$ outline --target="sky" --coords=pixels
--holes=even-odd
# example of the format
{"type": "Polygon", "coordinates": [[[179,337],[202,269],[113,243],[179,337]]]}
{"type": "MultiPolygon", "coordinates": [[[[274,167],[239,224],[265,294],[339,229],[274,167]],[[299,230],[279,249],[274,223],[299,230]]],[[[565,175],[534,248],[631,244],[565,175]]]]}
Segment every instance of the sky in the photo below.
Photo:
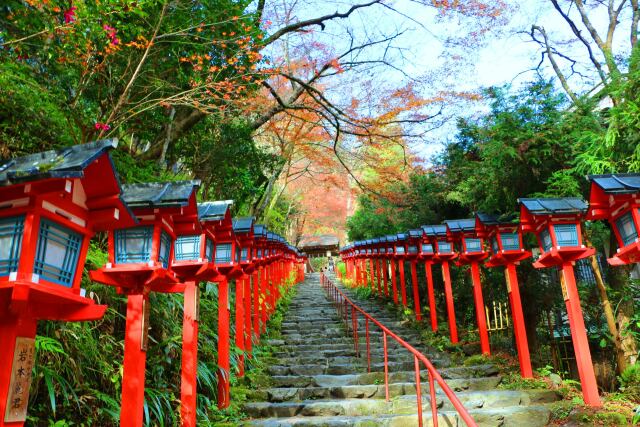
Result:
{"type": "MultiPolygon", "coordinates": [[[[515,92],[521,85],[537,79],[538,73],[548,80],[556,77],[547,60],[536,70],[541,58],[541,47],[531,40],[529,33],[533,24],[544,27],[553,45],[576,60],[579,73],[569,77],[570,86],[579,94],[590,90],[597,82],[594,67],[588,60],[585,50],[549,0],[504,0],[510,8],[504,12],[504,19],[493,25],[483,38],[458,46],[453,48],[447,41],[452,37],[462,37],[477,28],[478,21],[462,18],[452,13],[442,16],[437,9],[419,3],[431,4],[431,0],[385,0],[388,7],[377,5],[361,9],[346,19],[327,22],[325,28],[313,27],[312,33],[293,34],[272,47],[274,60],[285,51],[293,57],[304,57],[318,63],[337,56],[351,45],[393,37],[393,41],[366,49],[353,59],[374,61],[384,58],[388,65],[372,64],[357,72],[347,72],[322,81],[324,93],[334,104],[348,105],[352,98],[361,99],[360,109],[374,116],[382,111],[379,105],[381,96],[410,83],[425,97],[433,97],[441,91],[480,93],[483,88],[510,84],[515,92]]],[[[436,119],[438,125],[423,136],[410,140],[410,149],[422,159],[422,165],[429,166],[433,159],[456,135],[456,118],[478,118],[489,111],[487,100],[471,101],[451,98],[430,108],[435,112],[442,107],[442,115],[436,119]]],[[[267,14],[281,24],[285,18],[284,10],[293,11],[286,17],[292,22],[313,18],[338,11],[345,12],[354,4],[360,4],[367,0],[275,0],[267,14]]],[[[625,56],[628,51],[628,16],[621,15],[619,28],[614,39],[615,51],[625,56]]],[[[608,18],[606,8],[592,8],[599,3],[589,1],[589,17],[602,34],[606,33],[608,18]]],[[[459,0],[463,5],[480,1],[495,5],[494,0],[459,0]]],[[[569,9],[568,13],[579,26],[580,19],[575,9],[569,9]]],[[[569,63],[559,58],[563,69],[569,76],[569,63]]],[[[558,0],[563,7],[572,4],[572,0],[558,0]]],[[[317,201],[314,206],[318,206],[323,202],[317,201]]]]}
{"type": "MultiPolygon", "coordinates": [[[[548,0],[507,1],[509,8],[504,14],[506,21],[489,31],[482,43],[472,43],[456,51],[444,46],[448,36],[463,34],[473,27],[474,21],[449,14],[443,18],[435,8],[419,4],[419,0],[389,0],[386,7],[378,5],[361,9],[347,19],[331,21],[321,30],[315,26],[312,37],[324,44],[324,49],[304,53],[312,57],[341,53],[351,42],[350,34],[357,41],[376,39],[401,32],[391,46],[381,45],[365,52],[371,58],[378,58],[386,52],[386,57],[397,69],[373,66],[365,73],[352,77],[344,75],[335,78],[326,91],[334,99],[366,98],[371,88],[395,88],[414,79],[425,96],[431,96],[439,90],[464,91],[478,91],[489,86],[511,84],[515,87],[536,78],[535,68],[540,60],[540,46],[533,42],[528,34],[533,23],[544,26],[553,41],[561,45],[564,52],[586,64],[586,52],[548,0]],[[454,53],[465,59],[442,71],[454,53]],[[369,81],[367,86],[362,84],[364,74],[369,81]]],[[[470,103],[452,101],[446,104],[443,112],[449,121],[418,140],[412,142],[412,149],[427,160],[455,135],[455,117],[473,117],[487,111],[486,103],[470,103]]],[[[294,5],[290,20],[302,20],[338,11],[343,12],[363,0],[342,1],[310,0],[279,0],[272,4],[274,12],[281,21],[284,7],[294,5]]],[[[579,91],[593,87],[594,70],[589,67],[578,68],[587,78],[572,77],[570,81],[579,91]]],[[[591,11],[591,19],[602,32],[606,28],[607,14],[605,8],[591,11]]],[[[308,49],[308,45],[296,42],[295,37],[306,37],[301,34],[288,40],[293,48],[308,49]]],[[[546,61],[540,71],[548,79],[554,75],[546,61]]],[[[625,35],[621,33],[619,43],[624,44],[625,35]]],[[[559,4],[568,5],[568,0],[561,0],[559,4]]],[[[578,20],[575,10],[571,10],[574,19],[578,20]]],[[[484,0],[490,4],[496,4],[491,0],[484,0]]]]}

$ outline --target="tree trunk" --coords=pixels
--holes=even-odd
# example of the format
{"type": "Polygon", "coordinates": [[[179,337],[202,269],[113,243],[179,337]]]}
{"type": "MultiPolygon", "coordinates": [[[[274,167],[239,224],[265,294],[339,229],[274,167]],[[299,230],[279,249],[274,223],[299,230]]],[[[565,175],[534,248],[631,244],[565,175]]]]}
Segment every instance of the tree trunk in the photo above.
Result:
{"type": "MultiPolygon", "coordinates": [[[[616,355],[617,367],[617,372],[620,373],[628,366],[628,361],[626,357],[621,338],[612,306],[609,299],[605,283],[604,283],[598,263],[596,255],[593,255],[589,258],[591,267],[595,277],[607,325],[612,338],[616,355]]],[[[586,241],[588,245],[590,242],[586,241]]]]}
{"type": "Polygon", "coordinates": [[[157,135],[149,150],[143,153],[141,157],[148,160],[159,159],[162,153],[163,148],[166,144],[167,149],[184,134],[189,131],[208,115],[199,110],[190,108],[183,109],[177,109],[175,115],[171,128],[163,127],[161,133],[157,135]]]}
{"type": "MultiPolygon", "coordinates": [[[[631,324],[631,320],[634,316],[634,307],[632,295],[632,291],[630,287],[630,267],[624,266],[609,269],[609,284],[612,291],[620,301],[617,307],[616,320],[621,342],[621,350],[624,354],[625,361],[628,365],[636,363],[638,356],[638,348],[633,334],[628,330],[631,324]]],[[[610,241],[610,253],[615,253],[617,245],[614,235],[611,232],[610,241]]],[[[618,372],[622,372],[619,368],[618,372]]]]}

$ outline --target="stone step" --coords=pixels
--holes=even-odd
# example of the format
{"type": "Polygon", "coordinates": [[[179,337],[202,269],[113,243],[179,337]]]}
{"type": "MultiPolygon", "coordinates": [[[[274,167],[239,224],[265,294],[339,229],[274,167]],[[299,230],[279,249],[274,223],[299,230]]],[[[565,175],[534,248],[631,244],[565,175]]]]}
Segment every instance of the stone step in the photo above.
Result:
{"type": "MultiPolygon", "coordinates": [[[[380,415],[351,417],[339,416],[306,417],[300,416],[281,418],[267,418],[247,421],[242,425],[249,426],[276,427],[287,427],[291,426],[302,427],[343,427],[347,426],[366,427],[412,427],[418,425],[417,413],[402,415],[380,415]]],[[[527,407],[514,407],[502,409],[478,410],[470,410],[470,414],[479,427],[501,427],[505,426],[524,427],[539,427],[546,426],[549,421],[551,412],[546,406],[529,406],[527,407]]],[[[460,420],[456,412],[450,411],[438,411],[438,426],[463,426],[464,422],[460,420]]],[[[432,426],[432,418],[431,411],[423,412],[423,426],[432,426]]]]}
{"type": "MultiPolygon", "coordinates": [[[[280,338],[266,341],[274,347],[268,372],[272,375],[270,388],[250,391],[251,399],[260,401],[246,404],[244,410],[252,418],[245,425],[276,426],[412,426],[418,424],[414,364],[412,356],[392,338],[388,337],[389,383],[389,402],[385,401],[384,369],[381,330],[369,321],[371,372],[367,372],[365,317],[358,314],[358,340],[360,357],[356,357],[351,318],[346,322],[318,284],[319,274],[309,276],[307,281],[298,287],[298,292],[283,320],[280,338]]],[[[556,393],[548,390],[522,392],[496,389],[502,379],[493,365],[462,366],[450,367],[450,355],[424,345],[419,334],[407,321],[401,320],[394,311],[387,308],[388,301],[376,300],[359,301],[352,292],[347,291],[350,298],[369,312],[379,321],[430,359],[447,383],[481,426],[543,426],[548,422],[550,412],[544,405],[557,399],[556,393]]],[[[440,425],[463,425],[448,399],[436,384],[436,403],[439,408],[440,425]]],[[[423,369],[420,373],[422,381],[422,403],[425,425],[431,425],[430,399],[427,379],[429,374],[423,369]]]]}
{"type": "MultiPolygon", "coordinates": [[[[384,384],[384,371],[354,373],[355,369],[343,374],[314,374],[303,369],[301,373],[293,373],[275,374],[272,378],[276,387],[326,387],[350,385],[384,384]]],[[[497,375],[497,369],[490,365],[476,365],[478,366],[444,368],[438,371],[445,381],[456,379],[466,380],[473,379],[488,379],[498,384],[500,379],[497,375]]],[[[415,378],[415,373],[412,369],[405,371],[392,371],[388,373],[390,383],[401,382],[412,382],[415,378]]],[[[421,377],[425,382],[428,377],[427,370],[421,370],[421,377]]],[[[284,366],[282,372],[290,372],[291,367],[284,366]]]]}
{"type": "MultiPolygon", "coordinates": [[[[386,389],[383,382],[377,384],[353,385],[347,385],[316,387],[291,387],[271,388],[263,390],[259,390],[252,394],[253,398],[271,402],[294,401],[299,401],[313,399],[346,398],[385,398],[386,389]]],[[[499,376],[470,379],[455,379],[447,381],[448,386],[457,392],[462,391],[481,391],[490,390],[496,387],[500,380],[499,376]]],[[[391,397],[416,393],[415,382],[389,382],[389,393],[391,397]]],[[[422,383],[423,392],[428,391],[426,383],[422,383]]],[[[441,394],[441,388],[436,384],[436,392],[441,394]]],[[[555,393],[548,391],[555,396],[555,393]]]]}
{"type": "MultiPolygon", "coordinates": [[[[366,360],[354,359],[353,363],[335,363],[322,365],[313,363],[309,364],[287,365],[273,365],[268,368],[268,372],[272,375],[279,375],[275,372],[282,372],[282,367],[288,370],[286,375],[303,375],[305,372],[312,375],[323,374],[343,374],[351,372],[363,372],[366,368],[366,360]]],[[[414,368],[414,360],[398,360],[400,361],[389,360],[387,367],[390,372],[410,370],[414,368]]],[[[370,366],[371,372],[384,371],[384,363],[381,361],[373,361],[370,366]]],[[[445,367],[446,363],[435,360],[431,363],[438,369],[445,367]]]]}
{"type": "MultiPolygon", "coordinates": [[[[376,414],[412,414],[417,412],[417,396],[405,393],[400,393],[388,401],[384,401],[384,385],[377,390],[380,394],[376,400],[369,397],[353,398],[346,396],[340,396],[336,399],[314,399],[298,401],[260,402],[244,404],[243,409],[251,418],[290,417],[300,415],[313,417],[318,416],[362,416],[376,414]]],[[[457,393],[457,397],[467,409],[495,409],[519,406],[529,406],[533,403],[528,391],[496,390],[493,391],[481,391],[461,392],[457,393]]],[[[554,391],[544,391],[535,394],[536,403],[549,403],[558,399],[554,391]]],[[[435,397],[437,408],[447,411],[456,410],[444,394],[440,393],[435,397]]],[[[422,395],[423,411],[431,411],[431,400],[427,388],[422,395]]],[[[404,386],[400,386],[401,391],[404,390],[404,386]]]]}
{"type": "MultiPolygon", "coordinates": [[[[370,372],[372,373],[337,375],[315,375],[311,376],[297,375],[289,375],[275,376],[271,377],[274,385],[279,388],[298,388],[321,387],[329,388],[334,387],[341,387],[355,385],[377,385],[384,384],[384,372],[370,372]]],[[[455,391],[464,390],[489,390],[498,386],[502,380],[501,376],[495,376],[471,378],[453,378],[445,379],[446,383],[455,391]]],[[[389,372],[389,384],[413,383],[415,380],[414,372],[389,372]]],[[[428,377],[426,372],[421,372],[419,377],[426,383],[428,377]]]]}

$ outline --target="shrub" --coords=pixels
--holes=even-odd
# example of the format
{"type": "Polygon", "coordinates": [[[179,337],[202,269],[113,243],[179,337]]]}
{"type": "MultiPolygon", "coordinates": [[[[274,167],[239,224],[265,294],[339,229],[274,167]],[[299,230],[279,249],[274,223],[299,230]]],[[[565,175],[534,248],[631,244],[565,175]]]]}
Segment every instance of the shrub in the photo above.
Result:
{"type": "Polygon", "coordinates": [[[640,364],[636,363],[627,367],[618,378],[620,382],[620,389],[630,400],[635,401],[640,400],[640,364]]]}

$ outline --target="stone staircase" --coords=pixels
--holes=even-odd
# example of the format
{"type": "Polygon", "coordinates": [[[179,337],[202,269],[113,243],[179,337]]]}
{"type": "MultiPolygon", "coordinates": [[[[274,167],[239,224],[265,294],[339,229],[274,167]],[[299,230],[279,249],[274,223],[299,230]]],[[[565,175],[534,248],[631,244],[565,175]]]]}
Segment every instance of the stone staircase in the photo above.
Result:
{"type": "MultiPolygon", "coordinates": [[[[268,368],[273,380],[271,388],[255,391],[254,398],[261,401],[246,404],[244,409],[249,418],[244,425],[263,426],[418,426],[414,363],[409,353],[392,339],[388,337],[389,377],[389,402],[385,401],[384,369],[382,345],[382,334],[370,323],[371,372],[367,372],[366,348],[364,319],[359,319],[359,350],[362,357],[356,357],[352,335],[347,335],[344,323],[320,286],[318,274],[311,274],[304,283],[299,285],[297,294],[291,304],[282,325],[282,339],[270,341],[277,349],[275,356],[278,363],[268,368]]],[[[417,332],[404,326],[387,312],[382,305],[367,301],[362,307],[378,320],[428,357],[480,426],[544,426],[549,422],[550,412],[545,404],[557,400],[556,392],[549,390],[512,391],[495,389],[501,380],[496,369],[492,365],[452,366],[447,354],[428,348],[420,342],[417,332]]],[[[465,426],[442,391],[437,387],[438,422],[440,426],[465,426]]],[[[421,371],[423,416],[424,426],[432,425],[427,370],[421,371]]],[[[343,289],[354,301],[359,302],[348,290],[343,289]]]]}

